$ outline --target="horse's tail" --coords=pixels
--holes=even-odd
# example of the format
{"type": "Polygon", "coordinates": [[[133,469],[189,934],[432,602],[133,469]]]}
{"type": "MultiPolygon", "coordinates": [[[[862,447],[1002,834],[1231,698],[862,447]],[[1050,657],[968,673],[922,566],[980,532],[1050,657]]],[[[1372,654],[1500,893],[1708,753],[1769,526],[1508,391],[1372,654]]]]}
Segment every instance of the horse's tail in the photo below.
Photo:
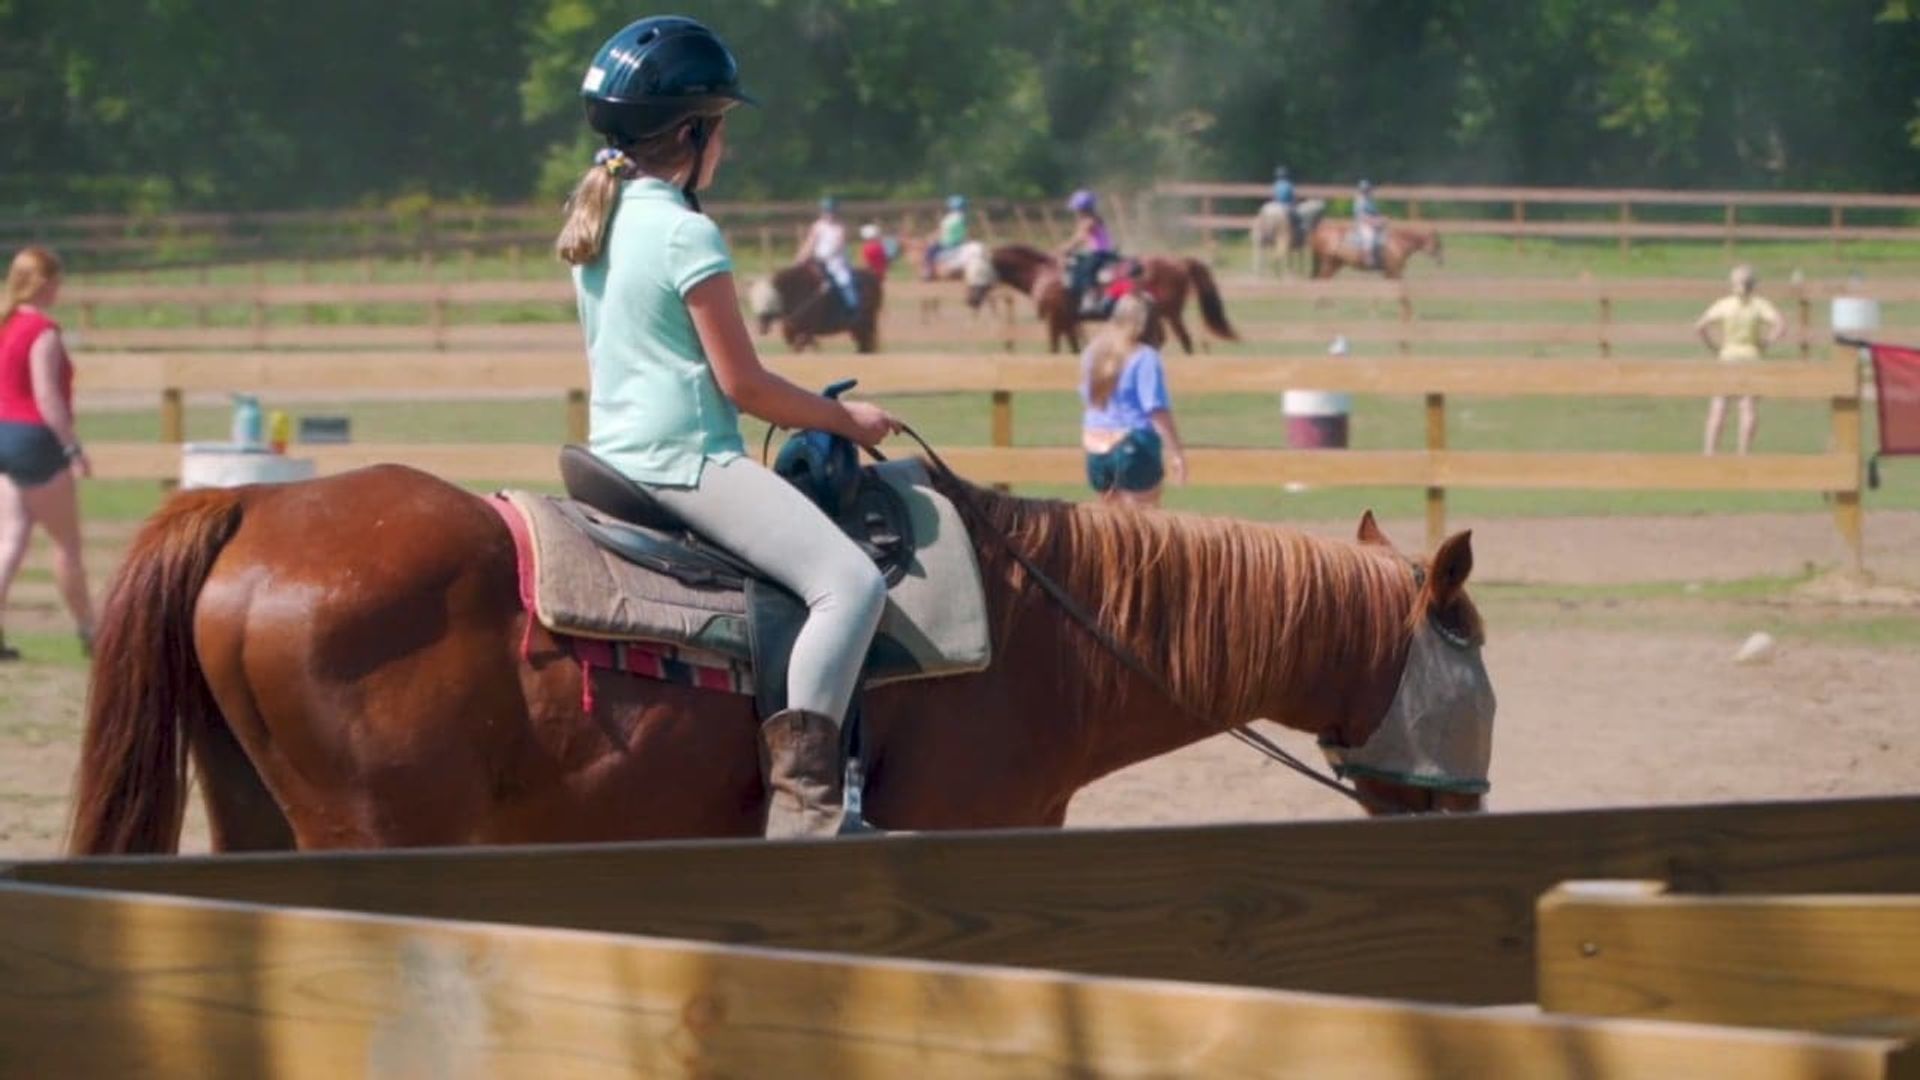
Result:
{"type": "Polygon", "coordinates": [[[186,789],[187,758],[183,724],[188,732],[219,721],[219,712],[198,662],[192,631],[197,599],[217,557],[241,524],[243,495],[232,490],[207,490],[178,495],[151,518],[138,534],[110,590],[95,640],[84,737],[76,780],[74,817],[68,840],[69,854],[172,853],[178,849],[186,789]]]}
{"type": "Polygon", "coordinates": [[[1194,284],[1199,308],[1204,322],[1210,331],[1222,339],[1233,341],[1238,340],[1237,334],[1228,321],[1224,308],[1223,301],[1211,272],[1202,260],[1189,258],[1185,260],[1189,275],[1194,284]]]}

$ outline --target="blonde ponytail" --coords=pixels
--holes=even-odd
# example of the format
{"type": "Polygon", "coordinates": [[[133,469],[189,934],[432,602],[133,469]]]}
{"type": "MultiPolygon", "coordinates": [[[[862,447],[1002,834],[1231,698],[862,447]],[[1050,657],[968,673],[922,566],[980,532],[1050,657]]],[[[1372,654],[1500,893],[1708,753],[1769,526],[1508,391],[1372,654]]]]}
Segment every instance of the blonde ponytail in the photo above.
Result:
{"type": "Polygon", "coordinates": [[[26,303],[46,285],[60,278],[63,271],[61,261],[53,252],[43,247],[29,246],[19,251],[12,260],[6,279],[6,307],[0,317],[0,323],[10,319],[20,306],[26,303]]]}
{"type": "Polygon", "coordinates": [[[566,220],[554,246],[558,258],[569,265],[582,266],[597,260],[603,252],[608,225],[617,206],[622,182],[644,175],[666,180],[691,164],[695,151],[691,130],[695,124],[710,123],[716,132],[722,119],[695,117],[662,133],[630,144],[600,150],[566,202],[566,220]]]}
{"type": "Polygon", "coordinates": [[[575,266],[585,265],[597,260],[603,248],[607,226],[618,199],[622,177],[602,164],[594,164],[576,185],[566,204],[566,220],[554,247],[560,261],[575,266]]]}
{"type": "Polygon", "coordinates": [[[1107,324],[1096,336],[1089,349],[1092,356],[1089,374],[1089,397],[1094,405],[1104,407],[1114,391],[1128,359],[1138,348],[1145,333],[1149,310],[1147,304],[1135,295],[1120,297],[1113,310],[1107,324]]]}

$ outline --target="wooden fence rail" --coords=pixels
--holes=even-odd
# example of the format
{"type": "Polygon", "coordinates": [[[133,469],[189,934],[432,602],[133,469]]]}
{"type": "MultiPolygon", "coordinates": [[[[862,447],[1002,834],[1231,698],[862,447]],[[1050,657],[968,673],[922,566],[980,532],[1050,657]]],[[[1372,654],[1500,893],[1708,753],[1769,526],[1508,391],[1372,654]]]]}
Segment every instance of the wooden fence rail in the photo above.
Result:
{"type": "Polygon", "coordinates": [[[1567,884],[1543,896],[1538,909],[1540,1003],[1557,1012],[1824,1030],[1832,1033],[1920,1036],[1920,896],[1695,896],[1673,893],[1661,882],[1587,882],[1567,884]]]}
{"type": "MultiPolygon", "coordinates": [[[[1291,481],[1326,486],[1412,486],[1425,489],[1429,548],[1445,536],[1448,488],[1791,491],[1824,492],[1853,565],[1860,562],[1862,441],[1859,362],[1853,349],[1837,348],[1828,361],[1731,366],[1710,363],[1453,359],[1193,358],[1182,367],[1181,389],[1186,394],[1273,393],[1300,388],[1421,396],[1429,417],[1424,448],[1404,450],[1298,451],[1196,448],[1189,457],[1196,484],[1269,487],[1291,481]],[[1711,457],[1665,453],[1553,453],[1466,451],[1448,448],[1446,417],[1449,395],[1702,397],[1724,395],[1827,401],[1831,412],[1831,440],[1824,453],[1711,457]]],[[[186,393],[207,391],[328,392],[348,397],[375,391],[486,390],[562,394],[574,405],[584,399],[585,367],[576,351],[450,355],[366,352],[301,355],[254,353],[95,354],[87,358],[87,390],[158,393],[163,443],[95,445],[93,461],[101,477],[164,479],[177,474],[186,393]]],[[[1014,448],[1014,393],[1074,391],[1077,368],[1044,357],[927,355],[776,357],[773,366],[805,386],[853,375],[867,393],[986,392],[991,396],[991,447],[943,451],[954,466],[981,483],[1078,485],[1084,476],[1078,448],[1014,448]]],[[[406,444],[299,448],[328,472],[388,459],[409,462],[458,480],[552,481],[550,447],[509,445],[406,444]]],[[[571,439],[583,438],[584,411],[571,407],[571,439]]]]}
{"type": "MultiPolygon", "coordinates": [[[[1562,880],[1654,877],[1691,893],[1920,893],[1920,797],[1894,798],[1147,829],[958,833],[827,844],[770,844],[755,840],[490,849],[93,859],[0,866],[0,877],[20,883],[145,892],[250,903],[314,906],[377,914],[507,923],[968,963],[1046,967],[1087,974],[1185,980],[1477,1005],[1536,1001],[1536,900],[1562,880]]],[[[0,930],[35,937],[16,920],[0,919],[0,930]]]]}
{"type": "Polygon", "coordinates": [[[1915,1053],[1898,1041],[1487,1012],[1256,989],[1088,978],[1058,973],[871,959],[610,935],[394,918],[18,885],[0,889],[0,1059],[14,1075],[278,1076],[905,1076],[940,1078],[1142,1075],[1411,1078],[1509,1075],[1586,1080],[1699,1074],[1702,1067],[1748,1080],[1867,1080],[1911,1074],[1915,1053]]]}

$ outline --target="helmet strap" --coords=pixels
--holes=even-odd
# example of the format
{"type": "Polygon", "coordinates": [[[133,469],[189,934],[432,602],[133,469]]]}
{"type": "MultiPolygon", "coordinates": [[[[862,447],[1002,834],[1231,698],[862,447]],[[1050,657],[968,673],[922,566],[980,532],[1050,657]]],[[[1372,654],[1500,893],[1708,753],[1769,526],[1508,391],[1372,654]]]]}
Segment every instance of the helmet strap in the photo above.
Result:
{"type": "Polygon", "coordinates": [[[691,169],[682,185],[682,192],[690,208],[696,212],[702,212],[696,189],[704,166],[704,157],[712,131],[709,120],[701,118],[692,121],[689,125],[689,135],[694,147],[691,169]]]}

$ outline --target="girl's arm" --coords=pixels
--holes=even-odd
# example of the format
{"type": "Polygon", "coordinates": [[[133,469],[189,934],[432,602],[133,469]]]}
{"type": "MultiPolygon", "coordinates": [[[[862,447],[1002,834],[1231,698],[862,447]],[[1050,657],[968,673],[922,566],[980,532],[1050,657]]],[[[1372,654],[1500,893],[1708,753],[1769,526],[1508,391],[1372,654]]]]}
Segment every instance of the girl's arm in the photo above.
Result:
{"type": "Polygon", "coordinates": [[[780,427],[826,430],[844,435],[863,445],[872,446],[899,429],[899,422],[879,406],[864,401],[839,402],[801,388],[763,366],[741,315],[732,273],[716,273],[697,284],[686,293],[686,306],[721,389],[740,409],[780,427]]]}
{"type": "Polygon", "coordinates": [[[79,450],[79,443],[74,428],[74,418],[62,391],[62,376],[66,360],[65,350],[58,330],[50,328],[42,332],[30,347],[29,358],[33,397],[44,421],[82,475],[90,475],[90,466],[79,450]]]}
{"type": "Polygon", "coordinates": [[[1089,219],[1081,218],[1076,220],[1073,232],[1065,243],[1059,250],[1062,257],[1069,255],[1086,241],[1090,232],[1091,225],[1089,219]]]}
{"type": "Polygon", "coordinates": [[[796,264],[803,264],[807,261],[809,254],[812,249],[815,233],[818,227],[817,221],[810,225],[807,231],[802,238],[792,261],[796,264]]]}
{"type": "Polygon", "coordinates": [[[1149,420],[1162,439],[1166,452],[1167,464],[1176,484],[1184,486],[1187,479],[1187,473],[1183,444],[1180,438],[1174,416],[1170,409],[1157,409],[1149,415],[1149,420]]]}

